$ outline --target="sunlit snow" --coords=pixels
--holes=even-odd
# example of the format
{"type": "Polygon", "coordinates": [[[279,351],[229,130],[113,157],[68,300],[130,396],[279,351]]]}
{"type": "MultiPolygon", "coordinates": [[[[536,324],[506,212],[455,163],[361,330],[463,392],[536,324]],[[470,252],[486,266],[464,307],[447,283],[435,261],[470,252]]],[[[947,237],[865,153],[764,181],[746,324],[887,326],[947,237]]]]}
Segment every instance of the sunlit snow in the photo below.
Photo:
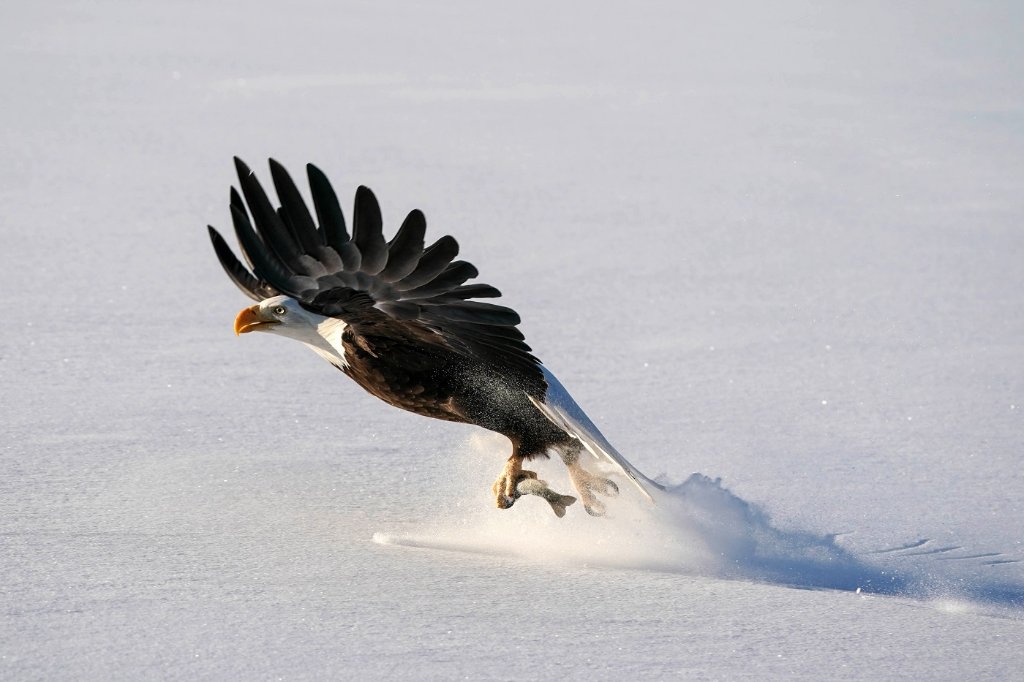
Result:
{"type": "MultiPolygon", "coordinates": [[[[0,332],[0,609],[0,679],[1010,679],[1024,667],[1024,409],[1024,46],[1020,3],[324,3],[134,3],[74,1],[11,4],[0,11],[0,235],[4,312],[0,332]],[[207,239],[207,223],[230,232],[228,196],[234,154],[265,176],[268,156],[300,172],[310,160],[330,175],[347,210],[359,183],[375,190],[390,235],[413,207],[425,211],[430,236],[456,235],[462,253],[522,316],[526,339],[620,452],[665,488],[652,505],[625,484],[602,520],[573,505],[561,521],[535,496],[498,511],[488,491],[510,450],[503,438],[397,411],[374,399],[298,342],[262,334],[232,335],[232,319],[249,302],[224,276],[207,239]]],[[[571,492],[558,462],[535,463],[554,490],[571,492]]]]}

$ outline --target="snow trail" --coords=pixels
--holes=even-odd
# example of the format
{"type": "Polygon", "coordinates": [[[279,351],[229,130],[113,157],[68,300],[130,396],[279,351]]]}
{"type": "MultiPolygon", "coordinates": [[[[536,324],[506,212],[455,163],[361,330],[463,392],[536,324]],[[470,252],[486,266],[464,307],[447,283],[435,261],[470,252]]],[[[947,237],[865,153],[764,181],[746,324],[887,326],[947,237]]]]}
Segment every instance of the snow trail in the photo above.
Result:
{"type": "MultiPolygon", "coordinates": [[[[630,486],[620,485],[622,493],[608,502],[608,516],[592,519],[574,504],[564,519],[557,519],[542,500],[523,496],[510,512],[497,512],[480,492],[501,437],[475,433],[461,457],[452,459],[462,474],[454,474],[437,502],[447,497],[450,505],[426,516],[430,521],[413,524],[403,531],[374,533],[373,541],[384,544],[513,557],[535,562],[665,572],[776,584],[805,589],[825,589],[910,597],[970,610],[971,602],[1008,607],[1024,607],[1024,585],[991,580],[966,580],[955,572],[951,559],[976,560],[991,566],[993,557],[1008,563],[1018,560],[1000,553],[976,551],[954,556],[948,554],[964,547],[930,547],[930,539],[923,538],[860,556],[841,546],[838,535],[776,526],[766,510],[734,494],[718,480],[696,472],[679,484],[666,484],[656,492],[653,506],[630,486]]],[[[554,462],[532,463],[556,491],[571,492],[554,462]]]]}

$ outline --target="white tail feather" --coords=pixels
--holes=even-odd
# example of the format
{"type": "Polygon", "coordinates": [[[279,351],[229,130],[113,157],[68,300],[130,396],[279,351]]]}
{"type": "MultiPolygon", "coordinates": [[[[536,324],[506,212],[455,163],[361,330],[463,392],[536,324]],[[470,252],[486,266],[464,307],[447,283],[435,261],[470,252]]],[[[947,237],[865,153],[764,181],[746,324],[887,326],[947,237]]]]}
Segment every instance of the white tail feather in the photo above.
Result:
{"type": "Polygon", "coordinates": [[[535,406],[553,423],[571,436],[579,440],[586,450],[598,460],[611,465],[631,480],[646,498],[653,503],[654,499],[651,490],[663,490],[664,488],[647,477],[629,462],[608,441],[553,374],[547,368],[541,367],[549,386],[543,402],[530,398],[535,406]]]}

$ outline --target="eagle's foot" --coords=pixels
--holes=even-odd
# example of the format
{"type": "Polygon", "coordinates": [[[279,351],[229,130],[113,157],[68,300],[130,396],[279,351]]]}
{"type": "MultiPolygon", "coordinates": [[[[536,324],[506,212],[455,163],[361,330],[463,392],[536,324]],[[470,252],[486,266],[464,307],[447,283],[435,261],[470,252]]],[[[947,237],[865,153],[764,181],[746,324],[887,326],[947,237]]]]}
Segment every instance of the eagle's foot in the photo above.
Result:
{"type": "Polygon", "coordinates": [[[492,491],[496,498],[496,506],[500,509],[509,509],[522,494],[516,488],[522,480],[537,479],[537,473],[522,469],[522,459],[514,456],[507,461],[504,469],[492,486],[492,491]]]}
{"type": "Polygon", "coordinates": [[[596,494],[611,497],[618,495],[620,489],[612,480],[586,471],[578,462],[578,460],[567,464],[569,474],[573,485],[580,497],[588,514],[595,516],[604,516],[606,509],[605,504],[597,499],[596,494]]]}
{"type": "Polygon", "coordinates": [[[550,489],[547,482],[539,479],[535,472],[522,469],[522,458],[513,457],[508,460],[504,469],[492,487],[492,491],[496,498],[496,504],[499,509],[507,509],[512,507],[516,500],[523,495],[535,495],[541,497],[548,502],[554,512],[559,518],[564,517],[567,507],[575,502],[577,498],[567,495],[563,495],[550,489]]]}

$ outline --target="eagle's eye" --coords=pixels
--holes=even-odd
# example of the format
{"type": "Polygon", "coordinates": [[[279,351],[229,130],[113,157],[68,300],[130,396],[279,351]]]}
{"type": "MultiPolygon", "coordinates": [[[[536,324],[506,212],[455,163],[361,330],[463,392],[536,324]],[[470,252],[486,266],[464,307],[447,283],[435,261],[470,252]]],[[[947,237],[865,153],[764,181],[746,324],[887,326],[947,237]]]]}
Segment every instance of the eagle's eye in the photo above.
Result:
{"type": "Polygon", "coordinates": [[[286,308],[282,306],[275,306],[277,307],[273,308],[273,313],[276,315],[282,315],[286,314],[286,308]]]}

